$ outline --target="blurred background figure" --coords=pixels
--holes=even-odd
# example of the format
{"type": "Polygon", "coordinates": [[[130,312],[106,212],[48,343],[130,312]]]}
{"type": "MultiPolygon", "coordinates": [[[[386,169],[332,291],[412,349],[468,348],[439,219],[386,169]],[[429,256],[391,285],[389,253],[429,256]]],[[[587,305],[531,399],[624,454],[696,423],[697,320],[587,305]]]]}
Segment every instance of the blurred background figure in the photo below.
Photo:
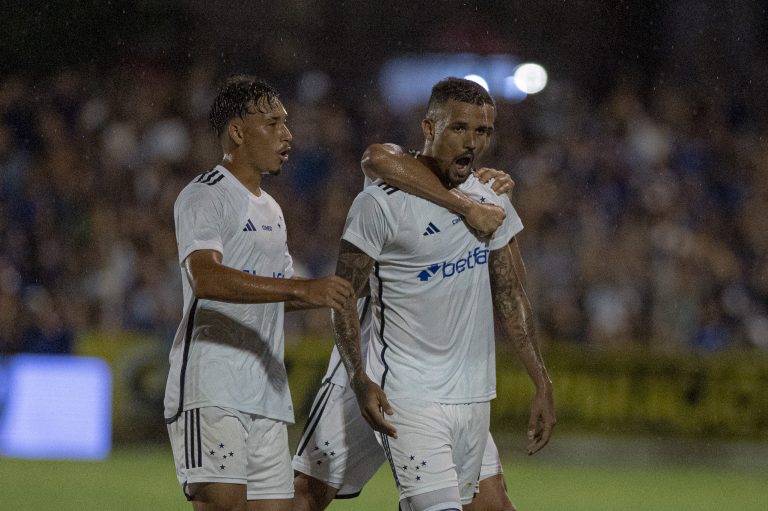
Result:
{"type": "MultiPolygon", "coordinates": [[[[303,274],[315,276],[331,272],[345,211],[362,182],[358,162],[364,146],[386,134],[407,147],[416,147],[418,136],[410,127],[424,113],[399,101],[386,87],[393,59],[409,56],[446,63],[445,56],[471,54],[482,64],[500,56],[540,61],[549,72],[549,85],[538,94],[498,94],[501,138],[488,158],[517,181],[516,202],[527,228],[522,246],[530,266],[530,293],[545,339],[598,346],[641,346],[652,350],[704,352],[768,347],[768,152],[766,142],[766,97],[757,93],[766,69],[766,29],[759,6],[744,3],[716,17],[707,12],[716,2],[676,2],[647,6],[642,2],[625,2],[625,15],[606,19],[597,6],[568,10],[551,1],[537,6],[492,1],[483,7],[457,3],[426,24],[412,19],[384,20],[374,5],[292,1],[285,8],[263,3],[249,16],[221,21],[212,8],[181,1],[167,5],[120,2],[100,13],[76,12],[58,5],[20,11],[4,23],[6,39],[17,43],[3,48],[0,78],[0,286],[2,351],[67,351],[80,331],[134,330],[169,341],[181,310],[172,225],[172,200],[195,170],[213,166],[216,156],[213,137],[204,126],[205,111],[216,79],[234,69],[254,68],[284,91],[297,141],[289,179],[269,185],[278,201],[297,205],[286,213],[292,251],[303,274]],[[242,30],[263,15],[274,19],[278,35],[242,30]],[[547,25],[565,36],[553,41],[533,28],[547,25]],[[32,41],[24,26],[46,27],[47,36],[32,41]],[[211,26],[223,24],[233,30],[210,36],[211,26]],[[337,31],[327,31],[316,19],[334,20],[337,31]],[[56,43],[66,30],[68,45],[56,43]]],[[[293,333],[310,335],[328,329],[325,316],[308,314],[294,319],[293,333]]]]}

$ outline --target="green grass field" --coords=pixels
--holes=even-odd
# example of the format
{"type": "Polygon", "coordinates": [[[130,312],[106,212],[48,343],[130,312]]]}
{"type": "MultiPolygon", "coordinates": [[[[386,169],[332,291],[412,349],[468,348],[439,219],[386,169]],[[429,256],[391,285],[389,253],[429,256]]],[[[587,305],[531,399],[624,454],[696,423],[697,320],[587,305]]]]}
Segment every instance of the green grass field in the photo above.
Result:
{"type": "MultiPolygon", "coordinates": [[[[682,464],[638,465],[623,463],[579,463],[576,459],[556,464],[549,455],[539,460],[514,456],[505,458],[506,475],[512,499],[520,511],[653,511],[674,510],[719,511],[732,509],[742,511],[766,511],[768,507],[768,473],[761,469],[747,469],[708,467],[697,463],[690,467],[682,464]]],[[[101,462],[41,461],[0,459],[0,509],[18,511],[33,510],[84,511],[139,510],[191,510],[176,482],[170,452],[163,446],[147,449],[116,449],[108,460],[101,462]]],[[[331,506],[330,510],[394,510],[396,495],[388,469],[384,466],[358,499],[338,501],[331,506]]]]}

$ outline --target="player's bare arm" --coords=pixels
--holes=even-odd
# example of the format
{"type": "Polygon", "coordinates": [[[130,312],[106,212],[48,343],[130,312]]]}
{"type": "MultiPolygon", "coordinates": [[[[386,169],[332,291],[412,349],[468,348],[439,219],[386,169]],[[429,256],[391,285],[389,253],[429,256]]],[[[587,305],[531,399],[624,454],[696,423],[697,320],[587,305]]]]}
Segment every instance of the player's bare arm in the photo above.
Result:
{"type": "Polygon", "coordinates": [[[471,199],[455,188],[449,190],[430,168],[433,163],[432,159],[421,154],[418,159],[414,158],[399,146],[392,144],[373,144],[366,149],[361,161],[361,167],[366,176],[373,180],[380,178],[389,184],[450,210],[464,217],[467,223],[482,237],[490,237],[506,218],[503,209],[493,205],[479,203],[471,199]]]}
{"type": "Polygon", "coordinates": [[[353,298],[352,288],[348,282],[336,276],[331,276],[320,279],[305,280],[262,277],[251,275],[223,265],[221,252],[213,250],[198,250],[189,255],[185,261],[185,270],[193,291],[197,298],[236,303],[268,303],[294,300],[314,306],[341,309],[349,298],[353,298]]]}
{"type": "Polygon", "coordinates": [[[525,368],[534,385],[535,389],[528,426],[528,455],[533,454],[545,446],[549,440],[556,421],[552,384],[542,358],[537,340],[530,303],[524,288],[525,278],[525,270],[517,241],[514,237],[505,247],[491,252],[489,264],[490,278],[493,302],[505,335],[512,344],[515,351],[525,368]]]}
{"type": "Polygon", "coordinates": [[[349,242],[341,240],[337,265],[336,276],[351,283],[355,293],[346,300],[343,307],[332,312],[332,320],[335,339],[341,358],[350,377],[350,384],[356,395],[362,415],[374,430],[396,437],[396,429],[382,416],[382,411],[389,415],[393,413],[383,390],[366,375],[361,353],[360,326],[355,303],[355,298],[365,287],[374,264],[374,260],[349,242]]]}

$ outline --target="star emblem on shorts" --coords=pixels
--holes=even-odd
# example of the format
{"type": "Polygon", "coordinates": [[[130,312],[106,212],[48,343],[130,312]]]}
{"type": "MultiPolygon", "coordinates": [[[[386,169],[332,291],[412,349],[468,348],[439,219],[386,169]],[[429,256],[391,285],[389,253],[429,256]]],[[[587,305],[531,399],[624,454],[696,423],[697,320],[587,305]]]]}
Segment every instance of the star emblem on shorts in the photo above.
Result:
{"type": "Polygon", "coordinates": [[[219,448],[223,449],[224,448],[224,444],[222,443],[220,443],[219,446],[219,448]]]}
{"type": "Polygon", "coordinates": [[[219,468],[221,469],[219,470],[223,470],[227,467],[223,464],[221,464],[219,468]]]}
{"type": "Polygon", "coordinates": [[[329,441],[325,441],[324,444],[325,446],[329,446],[329,441]]]}
{"type": "Polygon", "coordinates": [[[407,465],[403,465],[403,470],[407,470],[408,468],[408,466],[407,465]]]}
{"type": "Polygon", "coordinates": [[[421,463],[421,466],[426,466],[427,464],[427,463],[424,459],[421,463]]]}
{"type": "Polygon", "coordinates": [[[485,197],[481,197],[480,200],[481,203],[485,203],[486,202],[486,198],[485,197]]]}
{"type": "Polygon", "coordinates": [[[210,456],[211,455],[213,455],[216,453],[214,452],[216,451],[213,450],[209,451],[210,456]]]}
{"type": "Polygon", "coordinates": [[[419,477],[418,475],[416,478],[417,481],[420,481],[421,479],[420,475],[419,477]]]}
{"type": "Polygon", "coordinates": [[[410,458],[411,461],[415,460],[415,456],[413,455],[411,455],[410,458]]]}

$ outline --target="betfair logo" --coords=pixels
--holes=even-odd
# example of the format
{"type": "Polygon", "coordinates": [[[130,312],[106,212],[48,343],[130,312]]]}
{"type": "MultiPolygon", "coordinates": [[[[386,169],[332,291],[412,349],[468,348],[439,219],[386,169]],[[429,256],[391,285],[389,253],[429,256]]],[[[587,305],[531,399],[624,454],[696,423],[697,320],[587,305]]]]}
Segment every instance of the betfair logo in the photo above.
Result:
{"type": "Polygon", "coordinates": [[[481,265],[487,264],[489,250],[481,247],[477,247],[472,251],[468,251],[467,256],[458,259],[454,261],[437,263],[428,266],[417,275],[419,280],[423,282],[428,281],[437,275],[442,275],[443,278],[449,278],[481,265]]]}

